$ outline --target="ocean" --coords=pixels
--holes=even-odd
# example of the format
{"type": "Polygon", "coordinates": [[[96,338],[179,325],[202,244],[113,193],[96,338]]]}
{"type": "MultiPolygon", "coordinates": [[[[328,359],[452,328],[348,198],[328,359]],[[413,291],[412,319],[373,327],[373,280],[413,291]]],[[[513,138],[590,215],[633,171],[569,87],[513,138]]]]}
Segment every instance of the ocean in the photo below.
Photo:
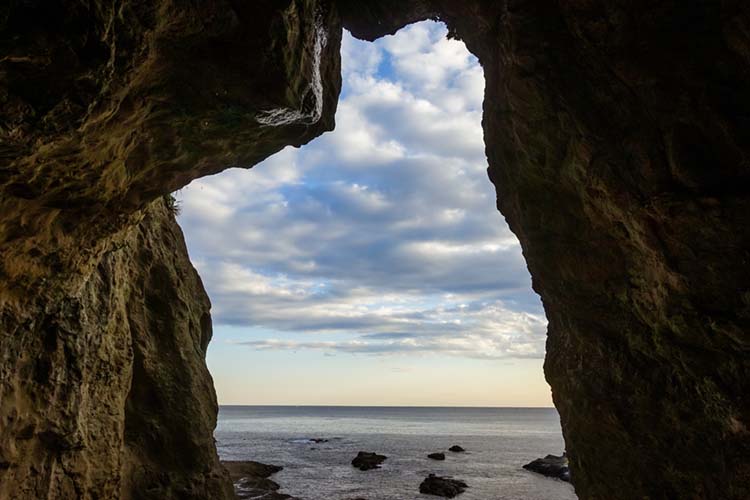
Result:
{"type": "Polygon", "coordinates": [[[457,498],[467,500],[571,500],[577,498],[570,484],[522,470],[522,465],[547,454],[561,454],[564,448],[558,414],[554,409],[528,408],[451,408],[395,407],[221,406],[215,436],[220,457],[226,460],[249,460],[284,466],[283,470],[271,478],[282,486],[280,491],[307,500],[345,500],[360,497],[370,500],[425,500],[438,498],[418,493],[418,485],[430,473],[464,480],[470,487],[457,498]],[[380,469],[363,472],[352,467],[351,461],[359,451],[377,452],[388,457],[380,469]],[[436,461],[426,458],[427,453],[445,451],[446,461],[436,461]],[[466,453],[452,453],[446,450],[455,443],[466,449],[466,453]],[[316,444],[311,439],[328,439],[316,444]]]}

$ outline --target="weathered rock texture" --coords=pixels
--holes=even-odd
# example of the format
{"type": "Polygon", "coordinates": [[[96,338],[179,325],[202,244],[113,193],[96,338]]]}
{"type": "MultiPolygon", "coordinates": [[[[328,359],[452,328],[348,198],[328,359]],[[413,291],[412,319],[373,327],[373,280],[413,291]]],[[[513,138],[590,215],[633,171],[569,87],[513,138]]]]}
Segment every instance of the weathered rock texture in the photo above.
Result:
{"type": "Polygon", "coordinates": [[[339,52],[341,30],[336,11],[314,0],[247,2],[97,1],[9,0],[0,9],[0,305],[0,499],[221,499],[234,497],[231,482],[218,461],[213,438],[217,409],[213,385],[203,359],[211,333],[208,299],[187,255],[182,236],[163,196],[195,178],[233,166],[250,166],[289,144],[300,145],[331,128],[340,85],[339,52]]]}
{"type": "Polygon", "coordinates": [[[211,378],[202,359],[211,336],[210,304],[198,276],[189,262],[181,231],[161,198],[141,212],[142,222],[118,235],[92,272],[87,274],[72,291],[61,292],[52,285],[44,295],[16,304],[5,304],[2,311],[3,350],[0,367],[2,433],[0,437],[0,498],[230,498],[227,477],[218,464],[212,436],[217,409],[211,378]]]}
{"type": "Polygon", "coordinates": [[[550,323],[545,372],[561,417],[574,484],[581,499],[750,499],[750,215],[750,6],[742,0],[413,0],[291,0],[178,2],[11,0],[0,6],[0,331],[0,498],[226,497],[232,490],[217,464],[210,435],[216,408],[203,358],[208,329],[207,301],[185,254],[179,233],[158,198],[194,179],[233,166],[250,166],[288,144],[300,145],[331,127],[339,85],[339,15],[355,35],[372,40],[417,19],[438,18],[481,60],[487,80],[484,123],[490,177],[498,192],[498,206],[519,238],[550,323]]]}
{"type": "Polygon", "coordinates": [[[499,208],[520,240],[537,292],[541,295],[549,322],[545,373],[561,416],[574,485],[581,499],[750,498],[750,145],[750,6],[744,1],[698,1],[533,0],[384,2],[345,1],[344,25],[368,40],[393,31],[405,23],[432,16],[442,19],[481,61],[486,79],[483,126],[491,180],[496,185],[499,208]]]}
{"type": "Polygon", "coordinates": [[[109,235],[135,222],[130,218],[155,198],[178,189],[195,178],[235,166],[251,166],[287,145],[300,145],[333,127],[333,116],[340,86],[339,54],[341,30],[333,10],[324,8],[315,0],[236,2],[216,0],[190,3],[169,1],[76,2],[68,0],[11,1],[0,8],[0,121],[0,190],[2,275],[7,284],[2,295],[24,295],[42,279],[65,273],[74,276],[95,265],[109,235]],[[269,111],[298,110],[298,120],[286,123],[269,111]]]}

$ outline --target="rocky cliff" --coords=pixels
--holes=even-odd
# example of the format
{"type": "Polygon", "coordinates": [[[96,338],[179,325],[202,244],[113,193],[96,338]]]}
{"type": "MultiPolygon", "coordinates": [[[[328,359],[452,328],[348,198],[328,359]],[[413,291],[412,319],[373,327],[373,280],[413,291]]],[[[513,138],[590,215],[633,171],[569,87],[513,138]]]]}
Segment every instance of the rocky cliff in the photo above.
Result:
{"type": "Polygon", "coordinates": [[[541,295],[549,322],[545,373],[561,416],[575,490],[583,499],[750,499],[750,210],[750,9],[746,2],[606,1],[445,1],[402,3],[388,0],[379,2],[344,2],[344,25],[363,38],[372,39],[426,16],[442,19],[481,61],[487,81],[483,119],[490,177],[497,190],[498,207],[521,242],[536,291],[541,295]]]}
{"type": "Polygon", "coordinates": [[[123,231],[74,290],[62,293],[52,284],[43,295],[18,304],[5,304],[2,312],[3,344],[0,384],[2,391],[0,451],[0,498],[232,498],[225,473],[218,464],[212,436],[218,410],[210,376],[203,360],[211,335],[210,304],[198,276],[189,261],[181,232],[164,200],[158,200],[142,211],[140,223],[123,231]]]}
{"type": "Polygon", "coordinates": [[[189,263],[177,229],[159,198],[195,178],[233,166],[250,166],[288,144],[300,145],[331,127],[339,86],[338,48],[341,22],[357,36],[373,40],[418,19],[441,18],[481,61],[487,81],[483,121],[490,178],[497,188],[498,206],[521,241],[532,277],[550,321],[545,372],[562,419],[573,483],[583,499],[750,499],[750,120],[750,6],[739,0],[676,1],[560,0],[360,0],[318,1],[92,2],[12,0],[0,9],[0,251],[2,255],[0,297],[0,496],[39,498],[225,497],[230,494],[210,439],[216,405],[202,358],[210,330],[205,296],[189,263]]]}
{"type": "Polygon", "coordinates": [[[9,1],[0,6],[0,300],[0,499],[212,499],[233,498],[232,484],[217,459],[213,438],[217,409],[214,388],[203,358],[211,336],[210,303],[189,259],[166,195],[194,178],[234,166],[250,166],[288,145],[300,145],[331,128],[340,85],[339,52],[341,29],[335,10],[312,0],[243,2],[9,1]]]}

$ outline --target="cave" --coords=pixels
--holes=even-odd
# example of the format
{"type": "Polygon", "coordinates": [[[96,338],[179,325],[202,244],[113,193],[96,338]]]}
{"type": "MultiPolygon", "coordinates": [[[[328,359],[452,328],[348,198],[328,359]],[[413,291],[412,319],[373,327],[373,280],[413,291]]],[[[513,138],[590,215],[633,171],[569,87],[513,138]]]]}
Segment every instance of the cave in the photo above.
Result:
{"type": "Polygon", "coordinates": [[[233,498],[232,485],[218,461],[212,435],[218,407],[204,357],[211,334],[210,304],[198,275],[190,264],[168,195],[196,178],[237,166],[249,167],[289,145],[300,146],[331,129],[341,83],[339,54],[342,26],[361,39],[373,40],[419,20],[438,19],[480,60],[486,79],[483,125],[490,179],[497,190],[497,206],[518,238],[549,322],[545,371],[560,416],[576,493],[581,499],[742,499],[750,497],[750,386],[747,332],[750,320],[750,8],[742,1],[486,0],[325,0],[134,2],[11,0],[0,8],[0,402],[0,498],[233,498]]]}

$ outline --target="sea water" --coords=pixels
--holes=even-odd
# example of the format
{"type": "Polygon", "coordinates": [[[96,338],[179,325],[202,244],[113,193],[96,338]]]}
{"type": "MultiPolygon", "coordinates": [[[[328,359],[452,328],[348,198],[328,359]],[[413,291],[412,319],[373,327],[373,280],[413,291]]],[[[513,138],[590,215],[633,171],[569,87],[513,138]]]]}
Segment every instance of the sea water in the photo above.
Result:
{"type": "Polygon", "coordinates": [[[227,460],[252,460],[285,467],[272,478],[282,486],[280,491],[305,500],[345,500],[360,497],[370,500],[404,500],[437,498],[418,493],[419,484],[430,473],[464,480],[470,487],[458,498],[465,500],[572,500],[577,497],[570,484],[522,470],[523,464],[548,454],[561,454],[564,448],[558,415],[553,408],[479,408],[252,406],[221,406],[215,435],[220,457],[227,460]],[[359,451],[377,452],[388,457],[380,469],[362,472],[350,464],[359,451]],[[446,452],[446,461],[432,461],[426,455],[433,452],[446,452]],[[447,449],[456,443],[466,449],[466,453],[452,453],[447,449]],[[316,444],[311,439],[328,439],[316,444]]]}

